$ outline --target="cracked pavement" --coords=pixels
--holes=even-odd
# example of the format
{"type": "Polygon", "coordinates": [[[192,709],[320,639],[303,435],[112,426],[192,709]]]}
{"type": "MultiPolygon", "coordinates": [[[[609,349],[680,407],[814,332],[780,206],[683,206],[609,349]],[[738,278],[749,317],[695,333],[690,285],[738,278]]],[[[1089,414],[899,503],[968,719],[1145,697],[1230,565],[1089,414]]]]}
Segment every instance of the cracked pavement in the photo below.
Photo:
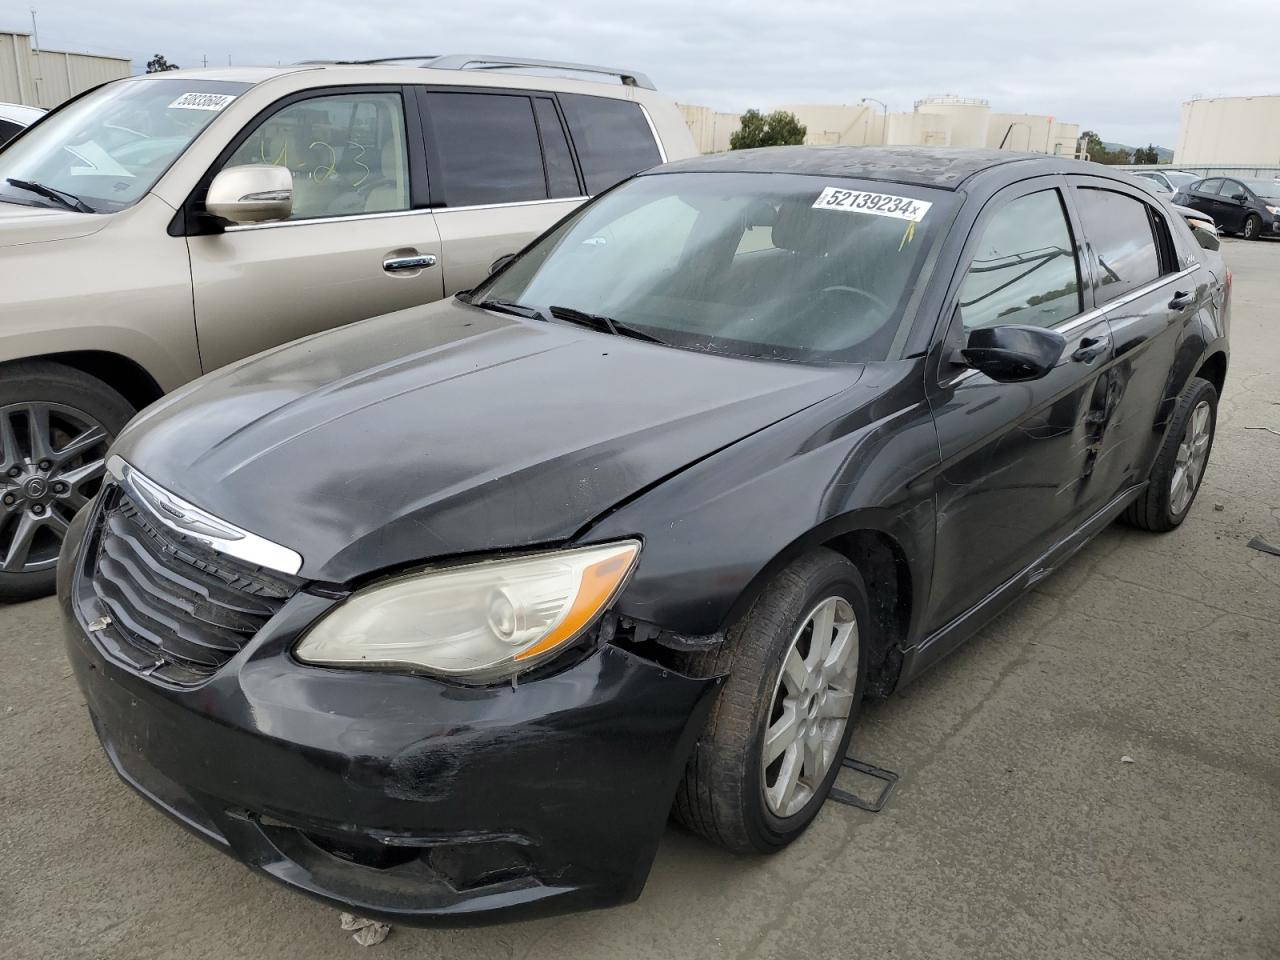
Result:
{"type": "MultiPolygon", "coordinates": [[[[641,900],[615,910],[477,930],[431,931],[397,927],[373,956],[493,960],[499,958],[859,957],[944,958],[1280,958],[1280,559],[1245,547],[1254,535],[1280,546],[1280,436],[1248,426],[1280,427],[1280,242],[1225,241],[1222,250],[1235,275],[1233,355],[1211,462],[1192,515],[1179,531],[1163,536],[1111,527],[946,662],[889,701],[866,708],[855,736],[855,755],[901,774],[886,810],[877,816],[831,804],[799,842],[773,859],[737,859],[670,827],[641,900]]],[[[261,878],[188,835],[118,782],[98,747],[61,650],[52,599],[0,609],[0,948],[6,958],[324,958],[362,955],[330,910],[261,878]]]]}

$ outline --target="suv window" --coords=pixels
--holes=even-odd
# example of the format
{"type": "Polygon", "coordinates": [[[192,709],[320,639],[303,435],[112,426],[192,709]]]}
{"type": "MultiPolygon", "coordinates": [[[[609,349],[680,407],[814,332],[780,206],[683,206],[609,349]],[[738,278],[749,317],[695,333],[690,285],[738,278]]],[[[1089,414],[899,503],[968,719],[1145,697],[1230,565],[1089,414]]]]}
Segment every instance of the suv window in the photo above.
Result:
{"type": "Polygon", "coordinates": [[[652,131],[640,105],[634,102],[576,94],[560,94],[560,100],[579,158],[588,194],[595,195],[634,174],[661,162],[661,156],[652,131]]]}
{"type": "Polygon", "coordinates": [[[539,96],[535,101],[535,108],[546,168],[547,184],[550,197],[557,198],[582,196],[567,137],[553,100],[539,96]]]}
{"type": "Polygon", "coordinates": [[[1125,194],[1103,189],[1081,187],[1076,193],[1082,227],[1091,244],[1095,266],[1095,291],[1098,304],[1111,300],[1157,279],[1162,274],[1159,252],[1147,204],[1125,194]]]}
{"type": "Polygon", "coordinates": [[[1193,188],[1195,192],[1203,194],[1217,194],[1223,182],[1220,178],[1203,180],[1193,188]]]}
{"type": "Polygon", "coordinates": [[[521,95],[449,92],[427,94],[428,109],[439,176],[446,206],[462,206],[547,199],[547,187],[531,98],[521,95]]]}
{"type": "Polygon", "coordinates": [[[293,179],[293,209],[290,219],[306,219],[403,210],[409,208],[409,176],[401,95],[388,92],[323,96],[292,103],[266,118],[233,153],[224,166],[267,163],[288,167],[293,179]]]}
{"type": "Polygon", "coordinates": [[[1027,324],[1049,328],[1082,312],[1078,265],[1066,216],[1058,190],[1049,189],[1016,198],[997,211],[984,226],[974,256],[960,290],[961,318],[966,329],[1007,324],[1027,324]]]}

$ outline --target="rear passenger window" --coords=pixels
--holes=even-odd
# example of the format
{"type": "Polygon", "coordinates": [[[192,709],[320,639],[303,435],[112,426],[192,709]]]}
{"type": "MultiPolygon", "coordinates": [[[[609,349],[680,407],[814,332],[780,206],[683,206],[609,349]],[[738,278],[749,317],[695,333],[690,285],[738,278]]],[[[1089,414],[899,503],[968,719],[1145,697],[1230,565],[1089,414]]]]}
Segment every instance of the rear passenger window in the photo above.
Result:
{"type": "Polygon", "coordinates": [[[969,329],[1009,324],[1025,324],[1049,328],[1078,314],[1082,310],[1078,267],[1066,214],[1057,190],[1046,190],[1016,198],[997,211],[983,228],[976,250],[960,290],[960,306],[963,325],[969,329]]]}
{"type": "Polygon", "coordinates": [[[432,177],[439,177],[446,205],[457,206],[503,203],[545,199],[548,195],[532,102],[528,96],[470,93],[427,93],[431,131],[438,167],[430,172],[432,177]]]}
{"type": "Polygon", "coordinates": [[[1099,306],[1157,279],[1162,273],[1158,248],[1146,204],[1125,194],[1097,188],[1077,188],[1076,195],[1083,230],[1092,247],[1095,267],[1095,295],[1099,306]]]}
{"type": "Polygon", "coordinates": [[[579,159],[589,195],[600,193],[631,175],[661,162],[661,157],[652,131],[640,105],[634,102],[574,94],[560,94],[560,100],[579,159]]]}
{"type": "Polygon", "coordinates": [[[537,98],[535,102],[535,110],[542,141],[549,191],[552,198],[579,197],[581,193],[567,138],[554,104],[549,98],[537,98]]]}

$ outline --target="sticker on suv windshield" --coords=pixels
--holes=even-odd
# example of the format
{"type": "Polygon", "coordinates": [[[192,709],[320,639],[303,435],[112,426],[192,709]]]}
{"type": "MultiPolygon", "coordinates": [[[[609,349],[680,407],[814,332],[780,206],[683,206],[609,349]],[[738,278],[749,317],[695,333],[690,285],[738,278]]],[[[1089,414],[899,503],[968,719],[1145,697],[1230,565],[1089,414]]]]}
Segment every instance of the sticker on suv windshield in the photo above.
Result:
{"type": "Polygon", "coordinates": [[[236,98],[233,94],[195,93],[184,93],[168,105],[170,109],[188,109],[212,111],[220,111],[236,98]]]}
{"type": "Polygon", "coordinates": [[[921,222],[931,206],[931,202],[893,195],[864,191],[857,191],[827,186],[812,205],[814,209],[844,210],[900,219],[916,223],[921,222]]]}

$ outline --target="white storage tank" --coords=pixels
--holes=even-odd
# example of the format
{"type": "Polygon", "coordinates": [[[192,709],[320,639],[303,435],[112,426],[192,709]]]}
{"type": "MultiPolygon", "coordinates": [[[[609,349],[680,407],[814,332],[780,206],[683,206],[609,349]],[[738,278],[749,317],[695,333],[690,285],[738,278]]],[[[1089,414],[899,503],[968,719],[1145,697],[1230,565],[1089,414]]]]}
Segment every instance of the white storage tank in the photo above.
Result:
{"type": "Polygon", "coordinates": [[[916,113],[930,114],[943,117],[950,133],[949,145],[955,147],[979,148],[987,146],[990,106],[988,100],[947,95],[925,97],[914,104],[916,113]]]}
{"type": "Polygon", "coordinates": [[[1247,97],[1225,97],[1197,99],[1182,103],[1179,133],[1174,158],[1174,164],[1194,166],[1239,165],[1280,166],[1280,95],[1247,97]]]}

